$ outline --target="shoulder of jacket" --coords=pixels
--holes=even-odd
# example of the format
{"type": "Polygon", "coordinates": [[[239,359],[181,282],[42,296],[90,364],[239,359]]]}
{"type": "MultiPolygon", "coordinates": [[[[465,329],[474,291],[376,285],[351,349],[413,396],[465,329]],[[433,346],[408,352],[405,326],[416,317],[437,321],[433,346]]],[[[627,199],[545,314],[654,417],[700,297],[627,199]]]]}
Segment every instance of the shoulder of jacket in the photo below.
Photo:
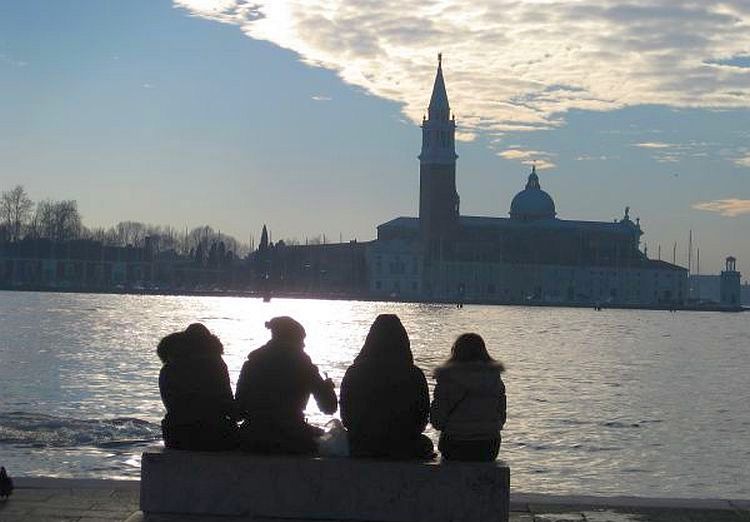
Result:
{"type": "Polygon", "coordinates": [[[434,370],[434,376],[437,378],[444,377],[448,377],[454,374],[463,374],[476,372],[479,373],[493,373],[498,375],[499,378],[504,369],[504,365],[496,361],[489,362],[468,362],[462,363],[448,362],[438,367],[434,370]]]}

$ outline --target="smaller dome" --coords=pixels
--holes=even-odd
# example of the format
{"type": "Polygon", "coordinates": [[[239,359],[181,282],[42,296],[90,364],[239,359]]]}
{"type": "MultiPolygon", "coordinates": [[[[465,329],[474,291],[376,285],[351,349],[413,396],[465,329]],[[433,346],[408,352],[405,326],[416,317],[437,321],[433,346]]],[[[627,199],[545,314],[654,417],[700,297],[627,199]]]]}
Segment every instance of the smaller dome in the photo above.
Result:
{"type": "Polygon", "coordinates": [[[518,193],[512,200],[510,212],[510,217],[514,219],[518,219],[526,221],[550,218],[554,218],[556,214],[554,201],[550,195],[541,189],[538,176],[534,167],[533,167],[525,189],[518,193]]]}

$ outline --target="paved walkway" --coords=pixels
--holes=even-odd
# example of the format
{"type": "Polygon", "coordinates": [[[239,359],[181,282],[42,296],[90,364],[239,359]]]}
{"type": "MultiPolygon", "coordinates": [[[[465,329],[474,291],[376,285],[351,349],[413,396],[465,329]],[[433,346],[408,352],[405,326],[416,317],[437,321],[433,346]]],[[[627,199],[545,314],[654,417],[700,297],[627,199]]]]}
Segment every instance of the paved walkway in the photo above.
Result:
{"type": "MultiPolygon", "coordinates": [[[[750,501],[679,499],[660,499],[621,497],[572,497],[514,493],[511,497],[511,522],[750,522],[750,501]]],[[[67,522],[124,521],[138,511],[139,481],[123,481],[39,478],[16,478],[16,490],[6,502],[0,501],[0,522],[67,522]]],[[[130,519],[135,522],[139,517],[135,516],[130,519]]]]}

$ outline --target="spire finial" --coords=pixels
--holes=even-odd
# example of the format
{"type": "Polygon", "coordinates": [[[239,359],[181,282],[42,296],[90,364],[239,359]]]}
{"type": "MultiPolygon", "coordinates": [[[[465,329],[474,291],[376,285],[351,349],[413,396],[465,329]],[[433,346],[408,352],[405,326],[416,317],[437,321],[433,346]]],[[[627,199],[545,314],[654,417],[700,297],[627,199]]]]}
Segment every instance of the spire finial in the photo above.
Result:
{"type": "Polygon", "coordinates": [[[440,51],[438,54],[438,65],[441,66],[442,60],[442,54],[440,51]]]}
{"type": "Polygon", "coordinates": [[[535,162],[532,165],[532,170],[528,178],[528,181],[526,185],[526,189],[540,189],[540,185],[538,176],[536,173],[536,167],[535,162]]]}

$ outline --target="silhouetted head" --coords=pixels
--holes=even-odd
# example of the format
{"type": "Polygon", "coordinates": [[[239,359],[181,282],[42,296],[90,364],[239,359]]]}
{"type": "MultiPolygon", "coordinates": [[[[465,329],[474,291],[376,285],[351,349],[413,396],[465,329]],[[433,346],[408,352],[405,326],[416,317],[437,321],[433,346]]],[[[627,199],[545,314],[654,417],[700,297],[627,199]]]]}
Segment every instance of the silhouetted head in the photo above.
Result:
{"type": "Polygon", "coordinates": [[[398,316],[391,314],[381,314],[374,321],[367,336],[363,347],[354,362],[361,362],[366,361],[396,364],[413,365],[413,360],[408,335],[398,316]]]}
{"type": "Polygon", "coordinates": [[[191,355],[214,355],[219,356],[224,353],[223,345],[218,337],[210,332],[206,326],[200,323],[192,323],[185,329],[184,334],[187,342],[193,352],[191,355]]]}
{"type": "Polygon", "coordinates": [[[184,332],[175,332],[163,337],[157,345],[157,354],[161,361],[164,363],[173,358],[178,356],[178,352],[185,349],[186,341],[186,337],[184,332]]]}
{"type": "Polygon", "coordinates": [[[454,343],[451,349],[451,355],[448,362],[460,363],[467,362],[482,362],[486,363],[495,362],[493,358],[488,354],[483,338],[479,335],[475,333],[464,333],[459,336],[454,343]]]}
{"type": "Polygon", "coordinates": [[[266,328],[271,329],[272,340],[291,347],[302,349],[304,346],[304,341],[306,334],[304,327],[298,322],[292,318],[287,316],[276,317],[265,323],[266,328]]]}

